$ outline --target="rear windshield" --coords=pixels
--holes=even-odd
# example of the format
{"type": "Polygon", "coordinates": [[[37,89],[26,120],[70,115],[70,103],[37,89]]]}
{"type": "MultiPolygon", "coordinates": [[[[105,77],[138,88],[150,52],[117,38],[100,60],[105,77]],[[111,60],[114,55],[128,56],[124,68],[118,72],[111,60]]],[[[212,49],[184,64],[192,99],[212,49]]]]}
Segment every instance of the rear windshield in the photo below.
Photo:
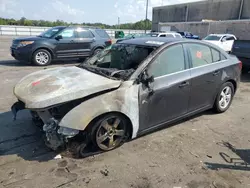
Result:
{"type": "Polygon", "coordinates": [[[206,37],[205,36],[204,40],[210,40],[215,41],[219,41],[221,37],[220,36],[210,35],[206,37]]]}
{"type": "Polygon", "coordinates": [[[99,29],[100,30],[96,30],[96,33],[102,38],[110,38],[108,34],[107,35],[106,31],[99,29]]]}

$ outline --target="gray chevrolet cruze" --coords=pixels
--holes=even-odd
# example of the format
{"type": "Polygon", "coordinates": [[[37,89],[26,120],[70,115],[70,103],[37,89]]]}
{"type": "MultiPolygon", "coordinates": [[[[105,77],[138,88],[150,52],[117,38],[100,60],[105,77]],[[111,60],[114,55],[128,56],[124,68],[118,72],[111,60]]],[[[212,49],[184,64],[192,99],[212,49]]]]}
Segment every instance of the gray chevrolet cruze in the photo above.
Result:
{"type": "Polygon", "coordinates": [[[77,151],[79,155],[84,156],[85,146],[92,145],[101,150],[107,151],[120,146],[123,141],[135,138],[161,126],[212,108],[219,113],[225,112],[230,107],[240,79],[242,64],[236,57],[228,54],[214,45],[200,41],[193,40],[162,38],[140,38],[125,40],[113,45],[92,57],[79,66],[52,68],[33,73],[23,78],[14,88],[14,95],[20,100],[11,107],[15,115],[17,111],[26,108],[32,111],[33,119],[42,123],[43,130],[46,134],[46,143],[50,148],[55,149],[77,140],[79,144],[77,151]]]}

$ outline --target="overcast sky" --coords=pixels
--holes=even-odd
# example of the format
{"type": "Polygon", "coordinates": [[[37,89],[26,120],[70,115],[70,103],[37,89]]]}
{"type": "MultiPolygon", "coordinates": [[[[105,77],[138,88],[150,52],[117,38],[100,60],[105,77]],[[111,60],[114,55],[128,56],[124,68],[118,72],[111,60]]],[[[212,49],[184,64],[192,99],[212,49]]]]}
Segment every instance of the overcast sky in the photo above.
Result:
{"type": "MultiPolygon", "coordinates": [[[[116,24],[119,16],[121,23],[131,22],[135,22],[139,20],[145,19],[145,12],[146,0],[0,0],[0,17],[20,19],[22,17],[29,19],[40,19],[53,21],[58,19],[70,22],[82,23],[83,22],[100,22],[108,24],[116,24]]],[[[148,18],[152,20],[152,7],[164,5],[168,5],[172,4],[196,1],[198,0],[149,0],[149,14],[148,18]]]]}

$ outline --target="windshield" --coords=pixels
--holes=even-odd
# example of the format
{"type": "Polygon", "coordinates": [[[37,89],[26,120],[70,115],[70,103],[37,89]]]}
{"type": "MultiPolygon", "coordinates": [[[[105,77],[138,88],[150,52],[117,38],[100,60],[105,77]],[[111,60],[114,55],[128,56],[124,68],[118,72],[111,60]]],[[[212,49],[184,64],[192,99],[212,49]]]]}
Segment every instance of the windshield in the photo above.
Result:
{"type": "Polygon", "coordinates": [[[39,37],[50,38],[57,34],[59,32],[65,28],[62,27],[60,28],[52,28],[47,30],[41,34],[40,33],[39,37]]]}
{"type": "Polygon", "coordinates": [[[141,46],[129,44],[123,44],[117,43],[119,44],[114,44],[106,48],[99,53],[94,56],[90,58],[79,66],[93,72],[103,75],[105,74],[108,77],[112,77],[121,78],[125,79],[133,73],[144,59],[146,59],[149,54],[154,50],[154,48],[145,46],[141,46]],[[118,73],[114,75],[113,74],[114,72],[118,73]],[[121,74],[125,74],[125,76],[123,75],[121,74]]]}
{"type": "Polygon", "coordinates": [[[204,40],[210,40],[215,41],[219,41],[221,37],[219,36],[214,35],[210,35],[206,37],[205,36],[204,40]]]}

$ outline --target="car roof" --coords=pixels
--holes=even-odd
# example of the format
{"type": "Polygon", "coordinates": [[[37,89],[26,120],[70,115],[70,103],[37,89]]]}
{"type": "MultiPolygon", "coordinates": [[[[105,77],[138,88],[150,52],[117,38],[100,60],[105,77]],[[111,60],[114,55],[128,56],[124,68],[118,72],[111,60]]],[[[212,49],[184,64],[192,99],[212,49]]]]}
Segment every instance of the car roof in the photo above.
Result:
{"type": "Polygon", "coordinates": [[[119,44],[130,44],[143,46],[158,47],[164,44],[175,42],[181,41],[185,41],[185,39],[181,38],[176,38],[154,37],[145,37],[141,38],[138,38],[130,39],[119,42],[119,44]]]}
{"type": "Polygon", "coordinates": [[[210,36],[220,36],[221,37],[226,35],[229,36],[235,36],[232,34],[210,34],[210,36]]]}
{"type": "Polygon", "coordinates": [[[179,33],[171,31],[166,32],[160,33],[161,34],[179,34],[179,33]]]}

